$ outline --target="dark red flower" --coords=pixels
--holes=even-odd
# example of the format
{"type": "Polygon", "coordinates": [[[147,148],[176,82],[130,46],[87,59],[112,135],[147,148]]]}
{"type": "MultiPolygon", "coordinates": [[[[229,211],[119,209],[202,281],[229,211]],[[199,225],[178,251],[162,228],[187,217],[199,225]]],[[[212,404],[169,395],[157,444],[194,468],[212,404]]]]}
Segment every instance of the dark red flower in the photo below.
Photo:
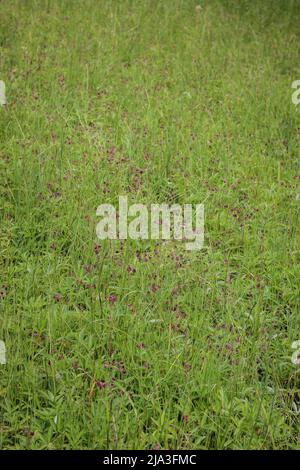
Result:
{"type": "Polygon", "coordinates": [[[114,294],[110,294],[108,297],[108,301],[113,304],[117,301],[117,296],[114,294]]]}
{"type": "Polygon", "coordinates": [[[134,268],[129,265],[127,268],[127,272],[130,274],[134,274],[136,272],[135,268],[134,268]]]}
{"type": "Polygon", "coordinates": [[[106,388],[107,387],[107,383],[106,383],[103,381],[97,380],[95,383],[97,388],[102,389],[106,388]]]}
{"type": "Polygon", "coordinates": [[[55,293],[53,297],[56,302],[60,302],[62,299],[62,295],[58,293],[55,293]]]}
{"type": "Polygon", "coordinates": [[[24,427],[21,432],[22,432],[23,435],[27,437],[33,437],[34,435],[34,431],[31,431],[28,427],[24,427]]]}

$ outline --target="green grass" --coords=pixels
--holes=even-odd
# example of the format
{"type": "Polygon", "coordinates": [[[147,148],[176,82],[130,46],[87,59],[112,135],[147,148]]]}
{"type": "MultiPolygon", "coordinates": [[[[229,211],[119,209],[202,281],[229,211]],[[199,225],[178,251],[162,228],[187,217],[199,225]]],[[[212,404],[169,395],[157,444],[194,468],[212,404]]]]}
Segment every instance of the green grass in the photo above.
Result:
{"type": "Polygon", "coordinates": [[[291,361],[291,342],[300,338],[299,186],[300,108],[293,105],[291,83],[300,77],[300,2],[296,0],[259,1],[193,0],[37,1],[0,0],[0,78],[6,82],[8,106],[0,109],[1,264],[0,337],[7,345],[7,365],[0,365],[0,445],[2,449],[195,449],[300,449],[299,435],[300,389],[299,369],[291,361]],[[98,242],[95,234],[97,205],[107,202],[117,204],[119,195],[128,195],[130,203],[205,203],[205,247],[199,252],[186,252],[183,243],[170,241],[156,246],[154,241],[98,242]],[[136,272],[126,272],[130,265],[136,272]]]}

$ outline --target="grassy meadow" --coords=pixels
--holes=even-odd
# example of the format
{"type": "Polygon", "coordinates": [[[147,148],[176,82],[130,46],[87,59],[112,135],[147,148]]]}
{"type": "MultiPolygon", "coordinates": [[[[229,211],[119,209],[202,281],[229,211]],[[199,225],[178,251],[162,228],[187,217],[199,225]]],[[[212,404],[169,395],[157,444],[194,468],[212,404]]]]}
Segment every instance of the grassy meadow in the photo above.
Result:
{"type": "Polygon", "coordinates": [[[6,344],[6,364],[0,365],[0,449],[300,449],[300,368],[291,362],[292,342],[300,339],[299,183],[300,109],[292,103],[292,82],[300,78],[300,0],[59,0],[0,0],[0,79],[6,83],[7,106],[0,107],[0,337],[6,344]],[[104,202],[118,205],[118,195],[127,195],[130,203],[205,204],[205,241],[203,250],[188,252],[181,241],[99,241],[96,236],[96,207],[104,202]]]}

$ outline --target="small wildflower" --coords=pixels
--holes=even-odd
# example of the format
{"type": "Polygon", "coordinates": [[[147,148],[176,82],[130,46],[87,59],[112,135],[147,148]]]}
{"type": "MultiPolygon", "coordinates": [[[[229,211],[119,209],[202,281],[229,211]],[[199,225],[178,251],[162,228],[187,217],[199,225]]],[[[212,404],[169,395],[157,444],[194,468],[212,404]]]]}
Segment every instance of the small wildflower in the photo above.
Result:
{"type": "Polygon", "coordinates": [[[28,427],[24,427],[21,432],[24,436],[28,437],[32,437],[34,436],[34,432],[29,429],[28,427]]]}
{"type": "Polygon", "coordinates": [[[189,416],[185,415],[183,415],[182,418],[183,423],[186,424],[189,422],[189,416]]]}
{"type": "Polygon", "coordinates": [[[102,389],[106,388],[107,387],[107,383],[103,381],[97,380],[96,383],[95,382],[97,388],[102,389]]]}
{"type": "Polygon", "coordinates": [[[292,358],[291,359],[293,364],[296,365],[300,365],[300,350],[295,351],[292,355],[292,358]]]}
{"type": "Polygon", "coordinates": [[[161,445],[158,443],[153,446],[153,450],[160,450],[161,449],[161,445]]]}
{"type": "Polygon", "coordinates": [[[117,301],[117,296],[114,294],[110,294],[108,297],[108,301],[113,304],[117,301]]]}
{"type": "Polygon", "coordinates": [[[134,268],[129,265],[127,268],[127,272],[130,274],[134,274],[136,272],[135,268],[134,268]]]}
{"type": "Polygon", "coordinates": [[[58,293],[55,293],[53,297],[54,299],[57,303],[61,301],[62,299],[62,295],[58,293]]]}
{"type": "Polygon", "coordinates": [[[94,248],[94,251],[97,256],[100,252],[100,248],[101,249],[100,245],[96,244],[94,248]]]}
{"type": "Polygon", "coordinates": [[[1,79],[0,84],[0,105],[2,106],[6,105],[5,87],[5,84],[1,79]]]}
{"type": "Polygon", "coordinates": [[[294,352],[292,355],[291,360],[294,365],[300,365],[300,340],[296,340],[298,341],[294,341],[291,346],[295,351],[294,352]]]}
{"type": "Polygon", "coordinates": [[[2,341],[0,341],[0,364],[4,365],[5,363],[6,365],[6,347],[4,342],[2,341]]]}

